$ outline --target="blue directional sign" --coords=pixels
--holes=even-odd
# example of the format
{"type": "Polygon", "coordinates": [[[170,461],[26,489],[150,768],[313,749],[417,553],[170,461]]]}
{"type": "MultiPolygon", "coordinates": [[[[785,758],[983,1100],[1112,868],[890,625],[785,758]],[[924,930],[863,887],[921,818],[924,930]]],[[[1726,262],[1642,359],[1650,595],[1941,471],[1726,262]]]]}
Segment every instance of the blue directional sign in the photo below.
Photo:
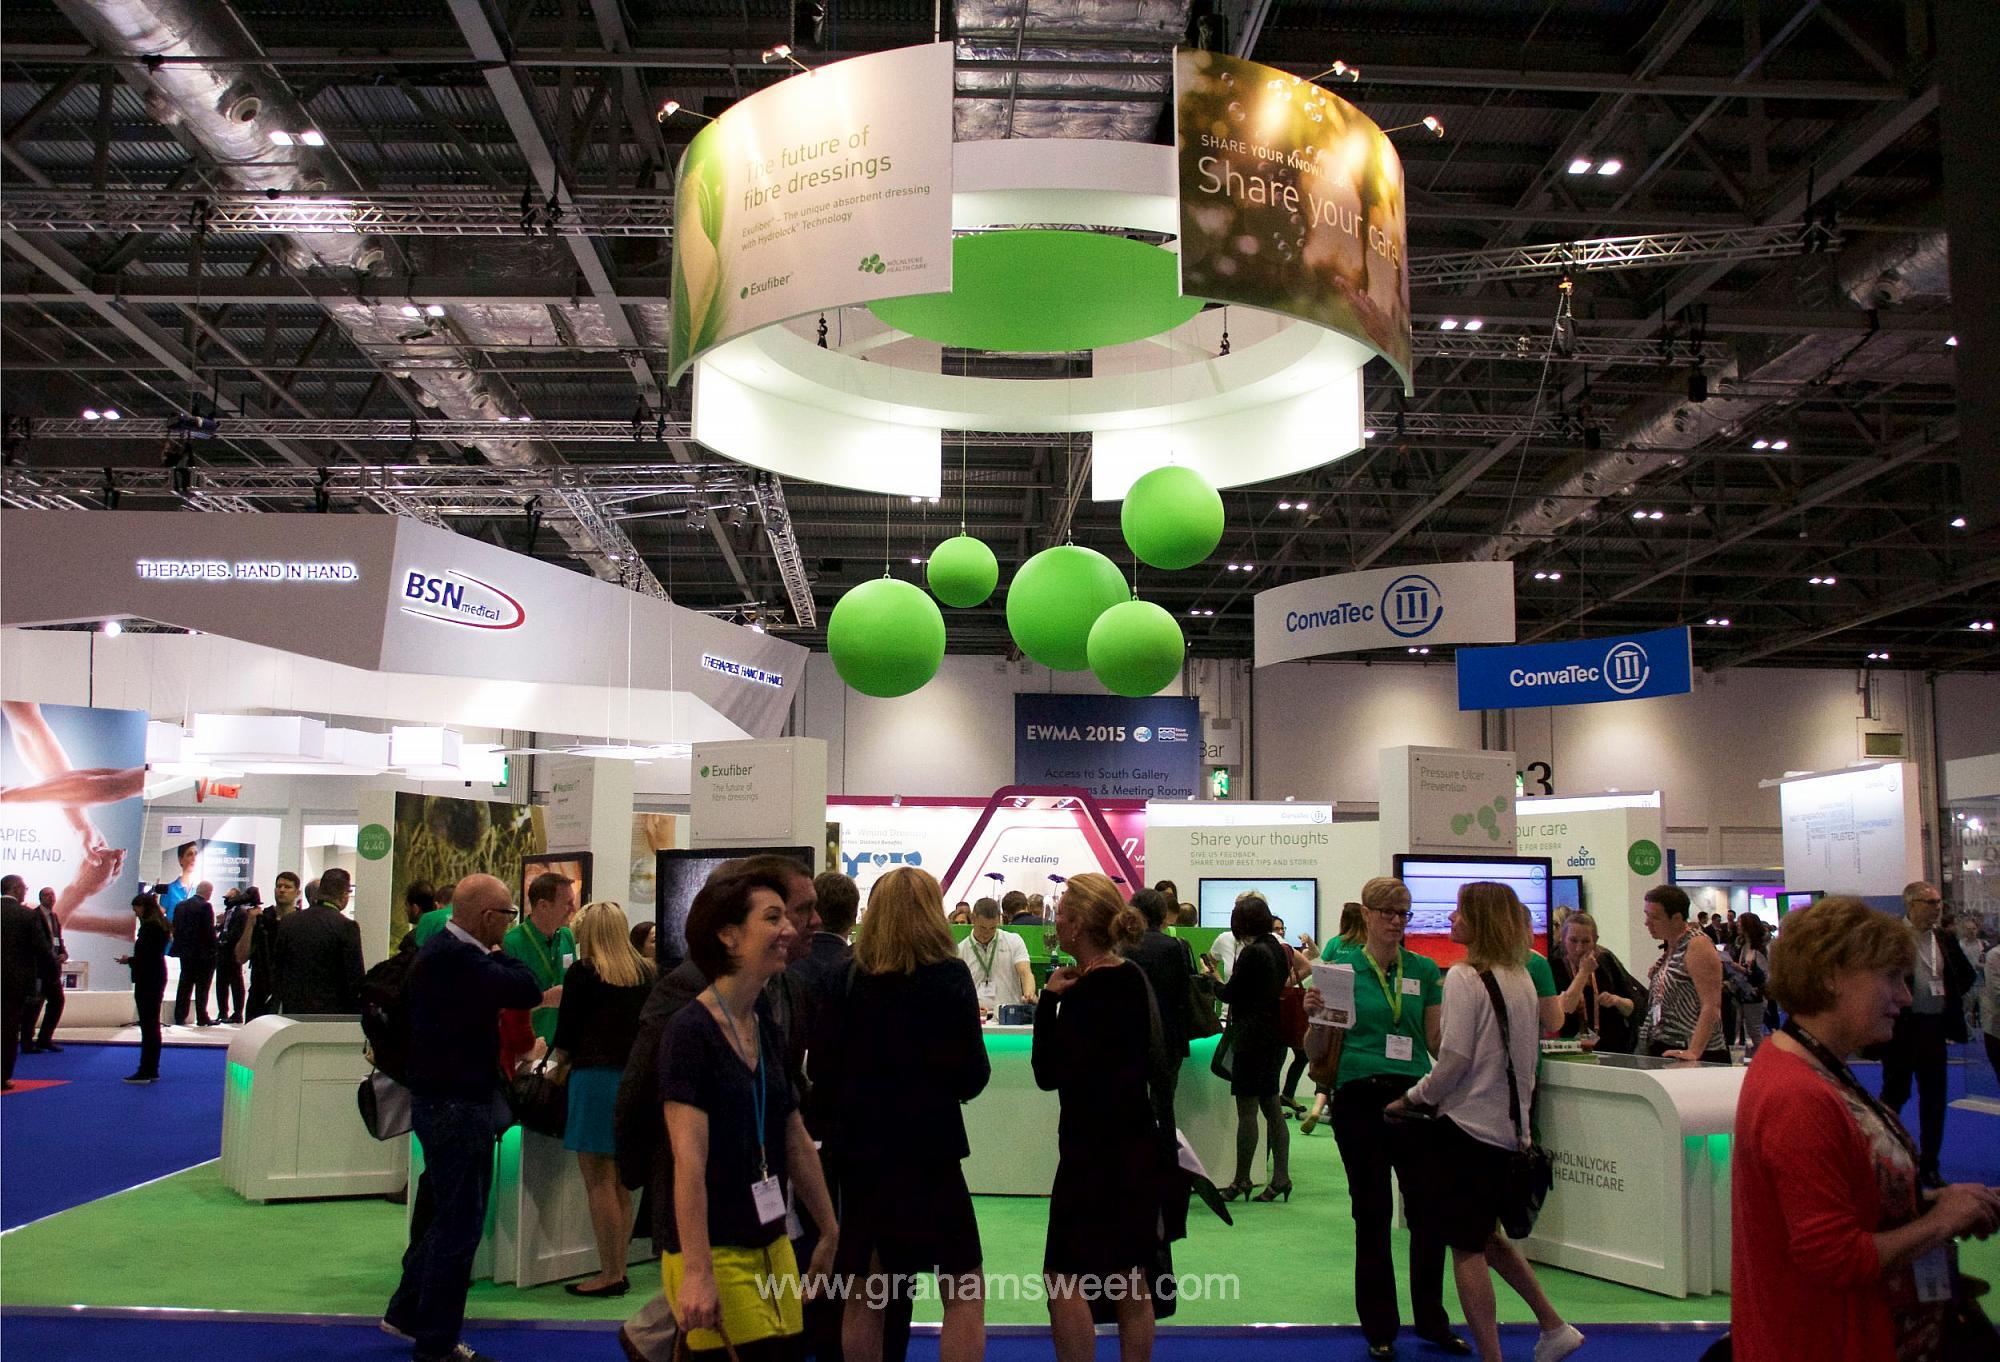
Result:
{"type": "Polygon", "coordinates": [[[1684,627],[1634,635],[1545,644],[1458,649],[1456,655],[1460,710],[1525,708],[1595,703],[1682,694],[1692,690],[1691,633],[1684,627]]]}

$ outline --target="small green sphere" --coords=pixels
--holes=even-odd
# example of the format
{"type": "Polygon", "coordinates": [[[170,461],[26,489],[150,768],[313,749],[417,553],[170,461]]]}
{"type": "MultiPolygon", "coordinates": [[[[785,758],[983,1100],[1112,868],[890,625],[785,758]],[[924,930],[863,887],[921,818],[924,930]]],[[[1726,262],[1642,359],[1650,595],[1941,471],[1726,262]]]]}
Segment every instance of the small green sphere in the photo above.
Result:
{"type": "Polygon", "coordinates": [[[851,688],[871,696],[890,699],[922,688],[936,673],[946,649],[946,630],[938,605],[915,584],[885,577],[863,583],[847,591],[834,607],[828,622],[828,650],[837,672],[851,688]]]}
{"type": "Polygon", "coordinates": [[[1164,466],[1144,474],[1129,488],[1121,510],[1121,527],[1125,541],[1142,562],[1159,569],[1176,570],[1191,567],[1210,555],[1220,542],[1225,526],[1224,506],[1219,493],[1195,470],[1179,466],[1164,466]]]}
{"type": "Polygon", "coordinates": [[[1006,612],[1010,636],[1026,655],[1052,670],[1079,671],[1089,667],[1088,644],[1091,628],[1105,611],[1130,599],[1130,592],[1115,563],[1099,552],[1073,544],[1046,549],[1023,563],[1010,584],[1006,599],[1006,612]]]}
{"type": "Polygon", "coordinates": [[[1090,631],[1087,648],[1090,670],[1114,694],[1131,697],[1153,696],[1173,682],[1182,667],[1186,644],[1180,625],[1167,611],[1152,602],[1131,600],[1104,610],[1090,631]]]}
{"type": "Polygon", "coordinates": [[[976,607],[988,600],[997,586],[999,565],[993,551],[979,539],[962,534],[941,542],[933,551],[926,567],[927,581],[932,592],[943,604],[956,608],[976,607]]]}

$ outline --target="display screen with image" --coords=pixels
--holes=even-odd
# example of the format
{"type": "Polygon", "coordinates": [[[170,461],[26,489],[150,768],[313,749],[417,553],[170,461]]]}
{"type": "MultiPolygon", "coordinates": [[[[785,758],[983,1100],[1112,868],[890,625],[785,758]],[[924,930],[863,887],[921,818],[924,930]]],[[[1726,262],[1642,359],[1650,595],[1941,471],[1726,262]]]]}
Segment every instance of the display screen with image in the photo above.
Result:
{"type": "Polygon", "coordinates": [[[517,904],[525,913],[528,902],[527,887],[543,873],[557,873],[572,881],[576,887],[578,907],[591,902],[592,878],[592,853],[586,852],[536,854],[522,858],[520,879],[516,886],[517,904]]]}
{"type": "Polygon", "coordinates": [[[1562,915],[1586,910],[1582,876],[1561,875],[1552,877],[1550,883],[1551,910],[1562,915]]]}
{"type": "Polygon", "coordinates": [[[808,846],[778,847],[711,848],[699,850],[667,849],[656,852],[656,956],[664,969],[686,957],[686,921],[694,899],[716,869],[726,863],[752,856],[775,855],[798,861],[807,877],[813,874],[813,851],[808,846]]]}
{"type": "Polygon", "coordinates": [[[1274,917],[1283,921],[1288,935],[1315,931],[1319,882],[1312,878],[1263,878],[1221,879],[1201,878],[1198,887],[1199,926],[1229,929],[1236,900],[1242,893],[1254,891],[1263,895],[1274,917]]]}
{"type": "Polygon", "coordinates": [[[1450,922],[1462,885],[1489,880],[1508,885],[1529,911],[1534,937],[1534,949],[1546,955],[1552,884],[1552,863],[1548,857],[1468,856],[1435,857],[1399,854],[1394,857],[1393,874],[1406,885],[1412,897],[1412,916],[1407,929],[1408,948],[1445,966],[1464,958],[1464,947],[1450,940],[1450,922]]]}

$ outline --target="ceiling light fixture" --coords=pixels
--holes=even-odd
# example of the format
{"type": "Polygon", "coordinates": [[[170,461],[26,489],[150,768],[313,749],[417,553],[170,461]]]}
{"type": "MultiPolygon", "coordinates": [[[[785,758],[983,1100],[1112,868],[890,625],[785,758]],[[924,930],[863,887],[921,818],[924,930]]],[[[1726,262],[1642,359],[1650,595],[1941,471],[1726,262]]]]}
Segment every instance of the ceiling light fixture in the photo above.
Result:
{"type": "Polygon", "coordinates": [[[1386,135],[1422,127],[1441,139],[1444,135],[1444,126],[1441,120],[1435,116],[1427,115],[1417,122],[1382,129],[1383,134],[1386,135]]]}
{"type": "Polygon", "coordinates": [[[108,637],[117,637],[123,633],[123,627],[120,621],[115,619],[111,619],[104,622],[102,628],[103,634],[108,637]]]}
{"type": "Polygon", "coordinates": [[[1708,617],[1705,621],[1706,627],[1724,628],[1729,627],[1732,621],[1727,617],[1708,617]]]}
{"type": "Polygon", "coordinates": [[[1277,508],[1282,511],[1292,509],[1292,503],[1287,500],[1282,500],[1277,503],[1277,508]]]}
{"type": "Polygon", "coordinates": [[[1972,631],[1990,633],[1995,631],[1995,621],[1991,620],[1973,621],[1969,626],[1972,631]]]}
{"type": "Polygon", "coordinates": [[[1309,506],[1307,502],[1301,501],[1294,504],[1294,509],[1300,512],[1305,512],[1309,510],[1309,506]]]}
{"type": "Polygon", "coordinates": [[[1469,320],[1464,323],[1464,329],[1468,332],[1477,332],[1482,330],[1484,325],[1483,319],[1474,318],[1469,320]]]}
{"type": "Polygon", "coordinates": [[[1614,176],[1621,172],[1623,168],[1622,161],[1617,158],[1613,157],[1604,160],[1596,168],[1595,174],[1604,177],[1614,176]]]}
{"type": "Polygon", "coordinates": [[[1577,157],[1570,162],[1567,168],[1569,175],[1581,175],[1589,173],[1595,166],[1591,159],[1583,157],[1577,157]]]}
{"type": "Polygon", "coordinates": [[[425,315],[432,318],[442,318],[446,316],[446,309],[442,304],[433,303],[423,306],[425,315]]]}
{"type": "Polygon", "coordinates": [[[802,72],[808,75],[814,74],[812,70],[797,59],[793,54],[793,50],[789,44],[778,44],[764,51],[761,55],[761,59],[766,65],[779,61],[788,62],[802,72]]]}
{"type": "Polygon", "coordinates": [[[1771,443],[1768,439],[1760,438],[1752,441],[1751,446],[1752,450],[1764,450],[1770,448],[1771,443]]]}
{"type": "Polygon", "coordinates": [[[656,122],[663,122],[672,117],[683,114],[705,121],[717,121],[712,117],[687,108],[677,100],[668,99],[664,102],[656,116],[656,122]]]}
{"type": "Polygon", "coordinates": [[[1377,432],[1372,428],[1365,428],[1361,431],[1363,439],[1371,439],[1375,437],[1377,432]]]}
{"type": "Polygon", "coordinates": [[[1872,651],[1867,654],[1867,659],[1873,661],[1886,661],[1890,660],[1890,654],[1885,651],[1872,651]]]}
{"type": "Polygon", "coordinates": [[[267,132],[267,138],[273,145],[282,146],[289,146],[294,145],[296,139],[291,132],[279,129],[273,129],[267,132]]]}
{"type": "Polygon", "coordinates": [[[1963,530],[1967,528],[1967,521],[1965,517],[1961,515],[1953,518],[1949,523],[1949,527],[1958,530],[1963,530]]]}
{"type": "Polygon", "coordinates": [[[1451,318],[1447,318],[1440,321],[1437,328],[1442,331],[1449,331],[1456,330],[1460,323],[1455,319],[1451,318]]]}
{"type": "Polygon", "coordinates": [[[1772,450],[1781,452],[1789,449],[1789,440],[1781,438],[1772,441],[1770,446],[1772,450]]]}
{"type": "Polygon", "coordinates": [[[1957,335],[1951,335],[1946,338],[1944,343],[1947,347],[1956,348],[1959,343],[1957,335]]]}
{"type": "Polygon", "coordinates": [[[1562,579],[1563,575],[1562,571],[1550,571],[1547,578],[1552,581],[1558,581],[1562,579]]]}
{"type": "Polygon", "coordinates": [[[307,129],[298,134],[298,140],[306,146],[316,148],[325,147],[326,139],[322,133],[315,129],[307,129]]]}
{"type": "Polygon", "coordinates": [[[401,305],[399,309],[401,316],[414,319],[422,317],[422,310],[412,302],[401,305]]]}
{"type": "Polygon", "coordinates": [[[1327,69],[1311,77],[1306,83],[1315,83],[1329,75],[1352,82],[1358,82],[1360,78],[1359,69],[1341,61],[1336,61],[1327,69]]]}

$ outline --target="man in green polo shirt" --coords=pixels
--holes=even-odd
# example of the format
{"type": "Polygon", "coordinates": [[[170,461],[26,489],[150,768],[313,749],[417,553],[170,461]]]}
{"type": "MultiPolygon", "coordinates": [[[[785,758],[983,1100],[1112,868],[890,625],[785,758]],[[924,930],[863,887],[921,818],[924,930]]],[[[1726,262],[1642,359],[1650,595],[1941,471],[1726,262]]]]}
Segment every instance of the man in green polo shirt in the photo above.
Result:
{"type": "Polygon", "coordinates": [[[502,943],[503,952],[527,965],[544,989],[542,1004],[531,1013],[532,1030],[547,1044],[553,1043],[564,975],[577,956],[574,938],[567,924],[578,908],[575,882],[560,874],[549,872],[536,876],[527,887],[528,916],[507,931],[502,943]]]}
{"type": "Polygon", "coordinates": [[[450,917],[455,886],[455,882],[448,882],[435,892],[436,907],[419,917],[408,935],[415,949],[420,949],[434,936],[444,928],[450,917]]]}

